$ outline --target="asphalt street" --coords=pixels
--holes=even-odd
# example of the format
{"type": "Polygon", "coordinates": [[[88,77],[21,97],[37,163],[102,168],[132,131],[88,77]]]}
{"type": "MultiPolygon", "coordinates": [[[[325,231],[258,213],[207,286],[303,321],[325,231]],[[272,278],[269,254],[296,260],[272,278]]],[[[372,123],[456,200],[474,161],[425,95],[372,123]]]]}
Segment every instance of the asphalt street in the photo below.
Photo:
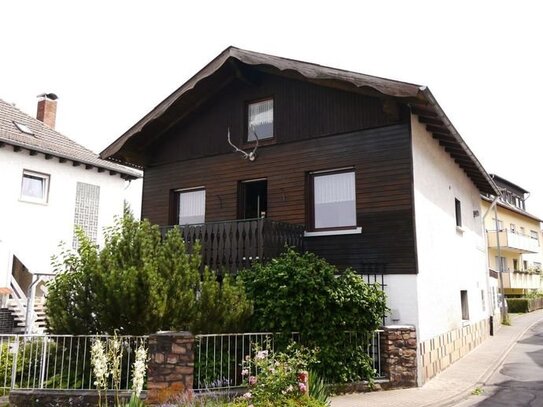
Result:
{"type": "Polygon", "coordinates": [[[455,407],[470,407],[474,406],[481,407],[543,407],[543,320],[533,325],[517,343],[505,359],[502,365],[497,369],[484,386],[474,389],[473,394],[466,400],[455,405],[455,407]]]}

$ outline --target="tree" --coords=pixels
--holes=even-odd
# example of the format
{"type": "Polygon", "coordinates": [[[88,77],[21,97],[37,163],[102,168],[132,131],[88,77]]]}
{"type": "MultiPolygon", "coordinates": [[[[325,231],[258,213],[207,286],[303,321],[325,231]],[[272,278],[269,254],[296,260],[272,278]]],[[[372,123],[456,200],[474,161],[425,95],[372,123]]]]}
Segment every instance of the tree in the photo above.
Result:
{"type": "Polygon", "coordinates": [[[342,382],[372,378],[373,370],[371,358],[366,354],[366,346],[374,330],[380,326],[383,317],[387,311],[385,295],[380,286],[368,284],[358,275],[351,270],[340,272],[331,264],[311,253],[299,254],[290,248],[278,258],[264,265],[258,263],[242,274],[249,298],[254,302],[254,311],[252,319],[253,330],[280,332],[288,336],[293,332],[299,332],[302,342],[305,346],[318,347],[320,364],[315,367],[323,377],[334,382],[342,382]]]}
{"type": "Polygon", "coordinates": [[[162,240],[159,228],[146,220],[137,221],[127,209],[124,216],[116,221],[115,225],[106,230],[104,247],[100,250],[81,230],[77,232],[79,247],[75,250],[64,250],[52,261],[58,276],[48,284],[47,315],[48,328],[51,332],[78,334],[114,333],[138,335],[151,333],[160,330],[189,330],[194,333],[207,332],[223,332],[242,329],[250,314],[251,305],[246,296],[242,281],[227,277],[219,284],[215,273],[205,268],[202,276],[200,272],[201,261],[200,247],[197,242],[189,253],[178,228],[172,228],[162,240]]]}

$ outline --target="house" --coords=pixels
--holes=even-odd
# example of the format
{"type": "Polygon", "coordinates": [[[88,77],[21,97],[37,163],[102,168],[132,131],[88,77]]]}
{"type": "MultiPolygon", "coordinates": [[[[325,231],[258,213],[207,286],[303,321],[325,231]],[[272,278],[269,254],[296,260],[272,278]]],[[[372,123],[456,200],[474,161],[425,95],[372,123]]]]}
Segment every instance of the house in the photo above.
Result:
{"type": "Polygon", "coordinates": [[[205,261],[213,267],[234,270],[250,260],[271,258],[286,241],[314,252],[340,267],[352,267],[371,281],[382,282],[392,311],[388,324],[415,324],[419,343],[419,385],[477,345],[489,333],[489,281],[480,194],[497,194],[496,185],[453,126],[427,87],[401,82],[229,47],[168,97],[102,152],[100,157],[145,170],[142,209],[142,216],[159,225],[196,224],[183,229],[186,238],[203,240],[205,261]]]}
{"type": "Polygon", "coordinates": [[[502,271],[503,289],[504,295],[509,297],[522,296],[541,289],[541,276],[543,257],[541,242],[541,219],[526,211],[526,202],[529,192],[521,187],[497,175],[491,174],[493,179],[500,190],[500,195],[482,195],[482,207],[485,212],[492,208],[485,220],[485,227],[487,235],[490,272],[494,277],[494,282],[499,288],[498,273],[502,271]],[[497,204],[491,206],[495,199],[497,204]]]}
{"type": "MultiPolygon", "coordinates": [[[[38,101],[37,118],[31,117],[10,104],[0,99],[0,166],[2,193],[0,200],[0,284],[4,293],[3,306],[9,304],[24,323],[27,302],[38,284],[38,297],[42,297],[44,288],[40,278],[52,273],[51,256],[59,253],[59,243],[63,240],[70,248],[76,243],[74,234],[76,227],[81,227],[98,245],[103,241],[102,228],[112,224],[116,215],[121,215],[127,186],[131,181],[141,177],[141,172],[100,159],[98,155],[66,137],[55,130],[57,99],[55,94],[43,94],[38,101]],[[11,293],[11,299],[7,301],[6,295],[11,293]]],[[[4,308],[7,321],[11,314],[4,308]]],[[[2,332],[11,330],[9,325],[2,332]]],[[[27,331],[33,328],[28,326],[27,331]]]]}

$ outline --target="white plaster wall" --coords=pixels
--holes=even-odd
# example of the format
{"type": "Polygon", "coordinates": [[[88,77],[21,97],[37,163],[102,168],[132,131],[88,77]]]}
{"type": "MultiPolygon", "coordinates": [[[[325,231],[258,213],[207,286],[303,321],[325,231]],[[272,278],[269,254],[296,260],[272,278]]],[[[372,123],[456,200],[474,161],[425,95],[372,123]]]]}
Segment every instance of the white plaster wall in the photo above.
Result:
{"type": "Polygon", "coordinates": [[[31,272],[51,272],[50,257],[59,253],[59,242],[64,241],[70,248],[72,244],[76,190],[77,181],[100,186],[98,234],[98,244],[103,241],[102,228],[112,224],[115,215],[122,215],[124,197],[133,192],[130,188],[126,189],[129,183],[118,176],[111,176],[108,172],[98,173],[96,169],[86,170],[84,166],[73,167],[71,162],[59,163],[57,158],[46,160],[43,155],[30,156],[27,151],[15,152],[9,147],[0,148],[0,185],[1,189],[0,206],[0,282],[4,282],[10,272],[3,259],[9,250],[18,256],[31,272]],[[48,204],[31,203],[20,200],[22,174],[25,169],[50,175],[48,204]]]}
{"type": "Polygon", "coordinates": [[[387,296],[387,305],[390,309],[390,315],[386,317],[385,325],[413,325],[418,327],[419,323],[418,314],[418,298],[417,275],[385,275],[385,292],[387,296]]]}
{"type": "Polygon", "coordinates": [[[476,322],[488,316],[488,275],[486,251],[486,243],[483,237],[480,193],[463,171],[417,119],[412,115],[412,132],[416,237],[418,261],[417,291],[418,295],[419,340],[425,340],[445,332],[462,326],[460,290],[468,290],[468,296],[470,321],[476,322]],[[457,230],[455,216],[455,198],[461,200],[462,224],[463,231],[457,230]],[[483,291],[485,304],[484,309],[481,291],[483,291]],[[479,211],[479,216],[475,217],[473,211],[479,211]]]}

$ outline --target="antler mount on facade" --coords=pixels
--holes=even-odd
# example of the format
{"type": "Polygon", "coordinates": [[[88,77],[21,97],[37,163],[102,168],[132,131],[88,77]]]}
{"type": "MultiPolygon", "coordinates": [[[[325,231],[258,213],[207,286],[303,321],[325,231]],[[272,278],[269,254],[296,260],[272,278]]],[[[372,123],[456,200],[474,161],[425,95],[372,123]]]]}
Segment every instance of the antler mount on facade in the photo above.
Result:
{"type": "Polygon", "coordinates": [[[230,133],[230,129],[228,127],[227,137],[228,143],[234,148],[234,152],[240,152],[243,156],[244,159],[248,159],[250,162],[255,161],[256,157],[256,153],[259,143],[259,141],[258,136],[254,130],[255,129],[251,129],[254,135],[255,135],[255,139],[256,141],[255,146],[252,151],[248,153],[234,145],[231,141],[230,133]]]}

